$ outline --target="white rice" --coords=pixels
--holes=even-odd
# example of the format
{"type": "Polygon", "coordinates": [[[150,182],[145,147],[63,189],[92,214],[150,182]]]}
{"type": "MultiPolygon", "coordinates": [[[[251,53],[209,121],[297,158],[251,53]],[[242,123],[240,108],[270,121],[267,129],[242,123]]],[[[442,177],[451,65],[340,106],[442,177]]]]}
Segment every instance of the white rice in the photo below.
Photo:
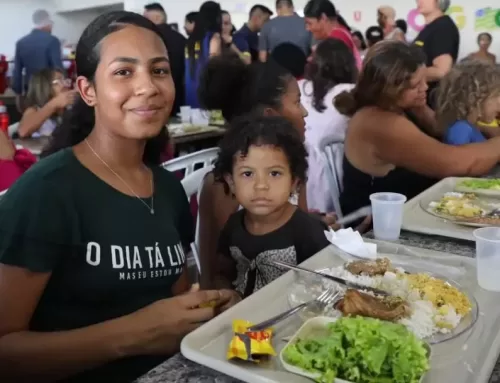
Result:
{"type": "MultiPolygon", "coordinates": [[[[421,298],[418,291],[410,289],[407,279],[398,277],[394,272],[388,272],[383,276],[376,276],[372,277],[364,275],[357,276],[352,274],[342,266],[339,266],[334,268],[322,270],[326,274],[339,277],[358,284],[370,287],[380,288],[389,292],[393,295],[401,297],[407,301],[412,312],[410,317],[398,321],[405,326],[417,336],[422,339],[427,338],[439,333],[448,333],[452,330],[447,327],[456,328],[460,322],[462,318],[451,305],[442,306],[439,310],[429,301],[421,298]],[[446,325],[446,327],[439,326],[438,327],[437,323],[446,325]]],[[[324,289],[333,287],[339,290],[346,290],[334,282],[322,279],[321,285],[305,283],[296,286],[290,295],[292,303],[300,303],[319,295],[324,289]],[[308,295],[309,299],[304,299],[304,292],[308,295]]],[[[330,305],[323,310],[319,315],[336,316],[341,314],[330,305]]],[[[404,269],[398,268],[396,271],[400,273],[404,273],[404,269]]]]}

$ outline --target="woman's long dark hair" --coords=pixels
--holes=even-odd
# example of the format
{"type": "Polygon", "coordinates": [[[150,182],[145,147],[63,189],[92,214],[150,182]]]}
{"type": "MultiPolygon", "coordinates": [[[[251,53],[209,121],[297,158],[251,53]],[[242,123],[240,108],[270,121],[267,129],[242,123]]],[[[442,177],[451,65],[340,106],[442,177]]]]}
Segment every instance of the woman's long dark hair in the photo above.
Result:
{"type": "Polygon", "coordinates": [[[313,106],[319,112],[323,112],[326,108],[324,101],[326,94],[334,87],[339,84],[348,83],[355,84],[358,73],[355,60],[351,50],[341,41],[337,39],[328,38],[318,44],[314,54],[313,60],[308,66],[306,77],[312,84],[313,88],[313,106]]]}
{"type": "MultiPolygon", "coordinates": [[[[136,13],[123,11],[114,11],[99,16],[85,29],[77,44],[75,61],[76,59],[77,75],[85,77],[95,85],[95,75],[100,59],[100,42],[107,36],[129,25],[145,28],[155,33],[161,38],[161,33],[153,23],[144,17],[136,13]]],[[[83,141],[93,129],[95,124],[95,116],[94,109],[86,104],[79,96],[72,107],[65,112],[62,123],[54,130],[50,143],[41,156],[45,157],[62,149],[73,146],[83,141]]],[[[151,164],[160,164],[160,157],[168,142],[167,128],[163,128],[159,135],[148,140],[144,152],[144,163],[151,164]]]]}
{"type": "Polygon", "coordinates": [[[220,33],[222,26],[222,11],[220,5],[213,1],[206,1],[201,6],[197,16],[195,26],[193,32],[189,37],[186,46],[189,59],[190,69],[191,75],[194,76],[196,68],[195,55],[195,48],[196,44],[200,44],[200,49],[202,53],[209,53],[207,52],[203,52],[203,41],[207,33],[211,32],[214,33],[220,33]]]}

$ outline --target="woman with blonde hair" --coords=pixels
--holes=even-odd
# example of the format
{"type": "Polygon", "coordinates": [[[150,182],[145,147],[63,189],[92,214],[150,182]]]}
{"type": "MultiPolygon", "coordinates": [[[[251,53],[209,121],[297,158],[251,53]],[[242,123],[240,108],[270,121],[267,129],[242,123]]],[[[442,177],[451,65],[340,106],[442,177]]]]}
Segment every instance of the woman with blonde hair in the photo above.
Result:
{"type": "Polygon", "coordinates": [[[494,138],[485,142],[458,146],[444,144],[437,138],[439,134],[436,126],[434,114],[426,104],[426,93],[428,86],[426,81],[425,58],[418,47],[395,41],[382,41],[371,48],[365,59],[363,69],[353,90],[349,92],[345,92],[336,97],[335,106],[342,113],[351,117],[345,139],[345,155],[343,163],[343,191],[340,198],[343,213],[347,214],[370,203],[369,196],[375,192],[397,192],[406,195],[408,199],[420,193],[441,178],[452,176],[480,176],[487,173],[500,161],[500,138],[494,138]]]}
{"type": "Polygon", "coordinates": [[[21,138],[28,137],[33,135],[50,136],[57,125],[65,109],[73,103],[76,92],[68,89],[71,85],[71,81],[65,78],[64,73],[58,69],[43,69],[31,77],[26,98],[26,108],[24,112],[18,128],[18,133],[21,138]]]}

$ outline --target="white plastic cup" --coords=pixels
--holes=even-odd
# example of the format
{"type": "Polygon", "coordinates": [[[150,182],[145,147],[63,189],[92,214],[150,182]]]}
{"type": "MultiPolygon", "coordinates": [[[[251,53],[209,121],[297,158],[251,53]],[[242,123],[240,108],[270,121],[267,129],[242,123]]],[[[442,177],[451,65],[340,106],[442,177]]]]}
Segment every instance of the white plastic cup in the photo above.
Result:
{"type": "Polygon", "coordinates": [[[191,122],[193,125],[200,126],[207,126],[209,125],[210,117],[210,113],[207,111],[199,109],[192,109],[191,112],[191,122]]]}
{"type": "Polygon", "coordinates": [[[398,240],[400,235],[403,216],[403,206],[407,199],[406,196],[401,194],[388,192],[370,194],[373,218],[373,225],[374,237],[379,240],[394,241],[398,240]]]}
{"type": "Polygon", "coordinates": [[[180,112],[181,122],[184,123],[191,123],[191,114],[192,114],[190,106],[181,106],[180,108],[180,112]]]}
{"type": "Polygon", "coordinates": [[[476,248],[476,260],[478,285],[485,290],[500,292],[500,227],[485,227],[474,230],[473,234],[475,238],[476,248]]]}

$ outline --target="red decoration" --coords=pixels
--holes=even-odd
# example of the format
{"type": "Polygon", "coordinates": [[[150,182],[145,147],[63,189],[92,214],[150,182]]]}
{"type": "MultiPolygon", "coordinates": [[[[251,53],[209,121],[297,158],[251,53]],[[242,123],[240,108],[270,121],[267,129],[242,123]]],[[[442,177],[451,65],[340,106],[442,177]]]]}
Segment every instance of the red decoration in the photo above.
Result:
{"type": "Polygon", "coordinates": [[[7,74],[8,68],[9,66],[5,55],[0,55],[0,94],[6,93],[5,92],[7,88],[7,74]]]}

